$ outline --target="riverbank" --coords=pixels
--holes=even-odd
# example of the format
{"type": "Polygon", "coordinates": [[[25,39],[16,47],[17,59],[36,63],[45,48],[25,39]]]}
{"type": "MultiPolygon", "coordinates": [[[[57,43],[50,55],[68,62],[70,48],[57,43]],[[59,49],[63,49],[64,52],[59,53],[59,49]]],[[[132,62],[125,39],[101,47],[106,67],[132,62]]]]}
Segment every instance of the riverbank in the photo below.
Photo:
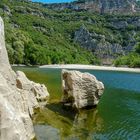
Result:
{"type": "Polygon", "coordinates": [[[140,73],[140,68],[132,68],[118,67],[104,66],[100,66],[90,65],[86,65],[74,64],[70,64],[62,65],[64,64],[60,65],[62,64],[56,64],[54,65],[47,65],[39,66],[39,68],[51,68],[66,69],[84,69],[95,70],[99,70],[114,71],[120,71],[129,72],[133,72],[140,73]]]}

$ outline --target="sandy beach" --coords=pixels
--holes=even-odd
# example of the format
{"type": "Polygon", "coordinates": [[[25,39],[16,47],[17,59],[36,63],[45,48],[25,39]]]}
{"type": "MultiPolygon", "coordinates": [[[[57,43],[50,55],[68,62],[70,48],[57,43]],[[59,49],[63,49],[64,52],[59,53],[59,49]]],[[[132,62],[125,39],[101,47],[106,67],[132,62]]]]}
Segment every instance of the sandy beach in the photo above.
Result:
{"type": "Polygon", "coordinates": [[[115,71],[120,71],[129,72],[133,72],[140,73],[140,68],[132,68],[118,67],[104,66],[100,66],[90,65],[86,65],[74,64],[70,64],[62,65],[64,64],[60,65],[62,64],[57,64],[55,65],[44,65],[39,67],[42,68],[51,68],[66,69],[83,69],[96,70],[100,70],[115,71]]]}

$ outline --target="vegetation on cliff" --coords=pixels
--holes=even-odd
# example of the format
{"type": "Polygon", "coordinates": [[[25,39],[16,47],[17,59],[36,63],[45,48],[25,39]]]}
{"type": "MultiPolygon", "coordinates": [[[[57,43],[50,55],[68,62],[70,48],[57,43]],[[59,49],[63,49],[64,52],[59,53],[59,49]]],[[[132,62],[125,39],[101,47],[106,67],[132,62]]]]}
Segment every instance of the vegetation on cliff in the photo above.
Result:
{"type": "MultiPolygon", "coordinates": [[[[17,63],[18,64],[36,65],[49,64],[67,64],[71,63],[92,64],[100,64],[104,58],[110,59],[110,60],[118,58],[115,63],[117,65],[130,65],[123,63],[124,59],[131,59],[132,54],[138,62],[140,54],[135,49],[136,44],[140,42],[139,38],[140,30],[140,14],[118,15],[106,15],[108,14],[100,15],[100,14],[82,10],[80,11],[76,11],[68,9],[61,10],[57,10],[49,9],[38,3],[34,3],[26,1],[20,0],[1,0],[0,7],[0,15],[4,18],[5,22],[6,38],[6,44],[11,64],[17,63]],[[91,43],[95,42],[94,49],[90,49],[83,46],[81,46],[81,42],[75,41],[75,33],[84,25],[90,34],[89,37],[91,37],[91,43]],[[108,49],[102,49],[101,45],[102,46],[108,49]],[[101,49],[102,56],[99,55],[101,49]],[[115,46],[121,46],[116,48],[115,46]],[[109,46],[108,48],[105,46],[109,46]]],[[[134,63],[131,67],[137,67],[138,65],[134,63]]],[[[82,38],[83,42],[85,38],[82,38]]],[[[86,41],[90,39],[85,40],[86,41]]]]}
{"type": "Polygon", "coordinates": [[[95,64],[99,62],[92,53],[82,48],[76,43],[72,39],[73,32],[76,28],[82,24],[82,21],[77,22],[76,19],[73,23],[72,15],[75,15],[75,13],[65,12],[60,13],[44,8],[40,5],[29,2],[18,1],[14,0],[12,1],[6,0],[2,0],[0,4],[0,15],[4,18],[5,22],[6,38],[6,44],[11,64],[26,64],[39,65],[43,64],[72,63],[95,64]]]}

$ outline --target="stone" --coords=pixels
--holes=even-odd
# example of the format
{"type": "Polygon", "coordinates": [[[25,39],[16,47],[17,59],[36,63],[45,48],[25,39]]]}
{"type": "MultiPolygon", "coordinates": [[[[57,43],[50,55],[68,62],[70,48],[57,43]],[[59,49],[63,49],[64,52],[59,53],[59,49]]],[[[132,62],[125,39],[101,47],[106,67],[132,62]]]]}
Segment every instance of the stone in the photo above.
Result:
{"type": "Polygon", "coordinates": [[[35,112],[35,108],[36,109],[43,107],[47,102],[47,101],[49,94],[46,87],[43,85],[34,82],[29,80],[25,75],[24,73],[19,71],[20,72],[15,73],[10,66],[8,57],[5,45],[4,28],[4,24],[2,19],[0,17],[0,100],[0,140],[30,140],[34,138],[35,136],[33,125],[31,118],[35,112]],[[42,103],[43,100],[43,105],[42,103]]]}
{"type": "Polygon", "coordinates": [[[27,98],[25,98],[25,94],[21,94],[21,92],[17,90],[15,86],[12,87],[8,85],[7,80],[0,74],[0,113],[0,133],[1,131],[0,139],[3,140],[19,140],[19,139],[23,140],[23,139],[27,140],[31,139],[35,136],[32,122],[28,112],[28,105],[27,98]]]}
{"type": "Polygon", "coordinates": [[[104,90],[104,86],[103,83],[97,80],[96,77],[88,73],[82,73],[78,71],[74,71],[62,70],[62,87],[63,93],[62,102],[64,105],[68,105],[72,106],[72,107],[77,109],[84,108],[90,106],[94,106],[98,105],[100,99],[102,95],[104,90]]]}
{"type": "Polygon", "coordinates": [[[45,85],[37,83],[34,82],[29,80],[23,72],[19,71],[17,71],[16,74],[17,74],[16,83],[17,83],[16,86],[20,89],[25,90],[23,91],[28,91],[29,94],[27,94],[28,96],[28,101],[30,105],[29,106],[30,115],[33,115],[34,113],[34,109],[38,109],[39,108],[43,105],[44,107],[47,103],[47,102],[49,95],[47,88],[46,89],[45,85]]]}

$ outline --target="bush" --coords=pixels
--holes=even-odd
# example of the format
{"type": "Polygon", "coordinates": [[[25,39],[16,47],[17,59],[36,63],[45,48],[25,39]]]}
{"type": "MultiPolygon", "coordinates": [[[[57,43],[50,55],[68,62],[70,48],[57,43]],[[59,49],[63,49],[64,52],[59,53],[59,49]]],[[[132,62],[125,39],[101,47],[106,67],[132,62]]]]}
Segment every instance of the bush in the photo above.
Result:
{"type": "Polygon", "coordinates": [[[130,53],[129,55],[125,56],[119,58],[114,62],[115,66],[123,66],[136,67],[140,67],[140,55],[136,53],[130,53]]]}

